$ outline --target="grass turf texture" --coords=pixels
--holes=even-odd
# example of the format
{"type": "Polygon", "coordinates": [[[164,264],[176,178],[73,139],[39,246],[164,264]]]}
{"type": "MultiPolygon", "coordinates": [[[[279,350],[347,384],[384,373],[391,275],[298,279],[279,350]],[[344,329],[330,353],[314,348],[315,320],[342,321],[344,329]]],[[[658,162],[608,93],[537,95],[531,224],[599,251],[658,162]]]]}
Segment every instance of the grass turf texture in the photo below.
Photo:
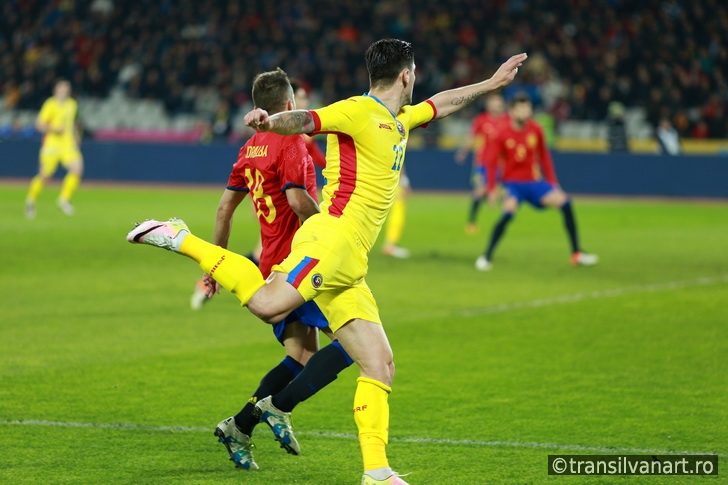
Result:
{"type": "MultiPolygon", "coordinates": [[[[481,235],[464,235],[467,195],[416,195],[410,200],[403,244],[414,252],[410,260],[386,259],[375,249],[370,258],[369,284],[376,295],[395,354],[397,371],[391,403],[390,463],[414,484],[581,483],[696,483],[697,477],[548,477],[547,454],[591,454],[637,450],[720,453],[721,476],[728,473],[728,325],[728,205],[716,203],[576,199],[575,206],[585,247],[601,255],[600,266],[572,269],[559,212],[523,209],[505,235],[490,274],[472,269],[497,213],[487,208],[481,214],[481,235]]],[[[35,221],[23,219],[24,184],[0,184],[1,239],[0,277],[0,483],[229,484],[354,484],[359,482],[361,463],[351,411],[356,371],[349,368],[336,382],[296,410],[293,421],[303,446],[302,456],[292,458],[277,447],[265,425],[254,434],[259,472],[236,471],[211,433],[216,423],[238,411],[262,376],[284,353],[268,329],[224,293],[198,313],[189,310],[189,297],[199,270],[192,261],[157,249],[131,246],[123,238],[134,220],[182,216],[197,235],[210,238],[220,188],[82,187],[76,198],[77,215],[68,219],[54,205],[57,185],[42,193],[35,221]]],[[[247,207],[240,208],[230,245],[241,252],[249,251],[255,239],[255,223],[247,207]]],[[[705,478],[719,484],[722,476],[705,478]]]]}

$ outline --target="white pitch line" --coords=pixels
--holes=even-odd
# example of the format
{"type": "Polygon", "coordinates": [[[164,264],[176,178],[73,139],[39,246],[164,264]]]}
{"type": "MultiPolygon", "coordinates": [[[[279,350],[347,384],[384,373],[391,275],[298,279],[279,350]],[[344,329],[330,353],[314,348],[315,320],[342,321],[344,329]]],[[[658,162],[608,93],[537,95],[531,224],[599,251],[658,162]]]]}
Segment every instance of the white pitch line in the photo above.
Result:
{"type": "MultiPolygon", "coordinates": [[[[604,447],[549,443],[473,440],[462,440],[414,437],[390,437],[391,441],[420,444],[439,444],[484,447],[504,447],[534,449],[546,449],[606,453],[670,455],[674,454],[687,455],[715,455],[723,457],[728,456],[726,453],[702,452],[679,450],[670,450],[648,449],[625,447],[604,447]]],[[[176,426],[154,426],[133,424],[93,423],[65,422],[40,420],[0,420],[0,425],[13,425],[82,428],[92,428],[153,431],[160,432],[212,432],[212,428],[176,426]]],[[[354,434],[310,431],[298,431],[297,435],[339,439],[347,439],[354,440],[358,437],[354,434]]]]}
{"type": "Polygon", "coordinates": [[[614,288],[582,293],[571,294],[518,302],[513,302],[474,308],[437,312],[429,312],[425,314],[410,314],[397,320],[417,320],[434,317],[441,318],[455,316],[465,318],[483,315],[501,313],[523,309],[539,308],[561,304],[575,303],[584,301],[611,298],[634,294],[667,291],[728,283],[728,274],[718,276],[694,278],[690,280],[674,281],[614,288]]]}

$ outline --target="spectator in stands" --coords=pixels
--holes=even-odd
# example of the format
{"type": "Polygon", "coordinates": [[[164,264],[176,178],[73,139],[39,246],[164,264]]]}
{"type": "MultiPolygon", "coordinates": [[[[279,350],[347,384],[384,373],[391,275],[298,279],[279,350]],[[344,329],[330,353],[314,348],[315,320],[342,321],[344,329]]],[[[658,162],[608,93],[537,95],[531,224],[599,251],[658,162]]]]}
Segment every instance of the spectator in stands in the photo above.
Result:
{"type": "Polygon", "coordinates": [[[609,152],[624,153],[629,152],[628,139],[624,117],[625,109],[623,104],[618,101],[613,101],[608,105],[607,133],[609,152]]]}
{"type": "Polygon", "coordinates": [[[660,121],[659,125],[656,131],[656,136],[658,143],[660,153],[675,156],[680,155],[682,151],[678,132],[667,117],[663,117],[660,121]]]}
{"type": "Polygon", "coordinates": [[[218,103],[217,109],[212,118],[211,127],[213,140],[218,141],[227,141],[232,131],[232,120],[228,102],[225,100],[220,100],[218,103]]]}
{"type": "Polygon", "coordinates": [[[75,89],[88,95],[106,96],[117,83],[131,95],[164,100],[171,113],[180,112],[178,91],[171,104],[167,98],[178,83],[185,89],[225,91],[231,85],[235,96],[224,95],[234,113],[247,99],[239,94],[250,91],[251,73],[282,65],[307,78],[325,103],[355,94],[368,81],[359,64],[361,44],[382,37],[409,37],[431,55],[418,80],[417,96],[422,98],[493,70],[502,60],[502,51],[528,50],[536,67],[522,79],[536,88],[531,97],[543,100],[547,110],[558,97],[553,85],[574,86],[569,119],[602,121],[607,101],[614,100],[647,109],[649,122],[655,127],[663,115],[659,107],[701,111],[685,128],[676,125],[682,136],[690,136],[692,126],[705,119],[712,137],[726,137],[728,117],[728,3],[720,0],[670,1],[664,9],[660,0],[607,2],[599,5],[578,0],[555,2],[532,0],[485,2],[474,0],[451,0],[446,9],[439,0],[422,0],[415,6],[392,8],[380,0],[374,8],[364,8],[361,3],[314,0],[275,5],[263,0],[250,0],[242,4],[209,0],[177,0],[173,2],[141,2],[134,0],[89,0],[78,2],[4,0],[0,12],[0,93],[11,83],[19,88],[18,109],[39,109],[56,76],[73,79],[75,89]],[[528,10],[539,10],[539,16],[523,16],[528,10]],[[155,67],[159,75],[147,75],[155,67]],[[155,86],[161,80],[164,91],[155,86]]]}

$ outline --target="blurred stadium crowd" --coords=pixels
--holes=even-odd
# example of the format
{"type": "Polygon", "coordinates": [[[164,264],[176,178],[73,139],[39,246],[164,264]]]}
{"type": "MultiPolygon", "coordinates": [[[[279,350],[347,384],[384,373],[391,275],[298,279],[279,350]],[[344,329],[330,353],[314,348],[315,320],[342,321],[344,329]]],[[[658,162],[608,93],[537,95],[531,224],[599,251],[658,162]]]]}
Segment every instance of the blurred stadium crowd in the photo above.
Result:
{"type": "Polygon", "coordinates": [[[417,65],[416,98],[423,99],[438,91],[485,78],[510,54],[525,51],[531,56],[516,85],[509,89],[528,91],[537,107],[551,113],[556,120],[605,120],[611,101],[642,108],[652,127],[663,117],[670,118],[682,137],[719,138],[728,135],[728,5],[725,0],[564,0],[557,2],[546,0],[422,0],[415,2],[336,0],[162,0],[145,3],[137,0],[3,0],[0,12],[0,91],[5,109],[38,109],[51,92],[53,80],[60,76],[71,79],[76,96],[107,97],[115,90],[123,92],[127,98],[160,100],[167,114],[194,113],[212,116],[237,110],[248,102],[253,75],[279,66],[307,82],[321,104],[362,92],[369,85],[362,54],[373,39],[395,37],[413,41],[417,65]]]}

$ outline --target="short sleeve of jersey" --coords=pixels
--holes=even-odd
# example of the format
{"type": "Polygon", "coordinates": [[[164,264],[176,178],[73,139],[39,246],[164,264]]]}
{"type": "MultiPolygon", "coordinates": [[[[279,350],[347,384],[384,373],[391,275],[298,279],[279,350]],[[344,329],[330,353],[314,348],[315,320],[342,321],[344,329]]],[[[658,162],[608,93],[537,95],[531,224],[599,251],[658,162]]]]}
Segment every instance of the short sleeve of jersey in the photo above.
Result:
{"type": "Polygon", "coordinates": [[[242,172],[242,168],[237,164],[235,164],[229,176],[227,184],[227,189],[235,191],[239,191],[248,192],[249,190],[246,183],[244,176],[242,172]]]}
{"type": "Polygon", "coordinates": [[[410,106],[406,108],[409,114],[409,129],[411,130],[421,126],[425,126],[437,116],[437,111],[434,104],[431,100],[426,100],[426,101],[410,106]]]}
{"type": "Polygon", "coordinates": [[[322,108],[310,111],[313,115],[315,127],[311,134],[326,133],[341,133],[351,135],[358,133],[365,125],[369,119],[369,115],[363,103],[354,98],[350,98],[332,104],[322,108]]]}
{"type": "Polygon", "coordinates": [[[304,140],[302,136],[286,137],[286,144],[281,150],[279,157],[279,176],[282,184],[281,192],[291,187],[307,189],[307,173],[306,166],[312,162],[304,140]]]}
{"type": "Polygon", "coordinates": [[[240,150],[238,156],[238,161],[234,164],[228,179],[227,189],[235,191],[241,191],[248,192],[249,190],[244,174],[244,169],[242,155],[245,149],[244,145],[240,150]]]}

